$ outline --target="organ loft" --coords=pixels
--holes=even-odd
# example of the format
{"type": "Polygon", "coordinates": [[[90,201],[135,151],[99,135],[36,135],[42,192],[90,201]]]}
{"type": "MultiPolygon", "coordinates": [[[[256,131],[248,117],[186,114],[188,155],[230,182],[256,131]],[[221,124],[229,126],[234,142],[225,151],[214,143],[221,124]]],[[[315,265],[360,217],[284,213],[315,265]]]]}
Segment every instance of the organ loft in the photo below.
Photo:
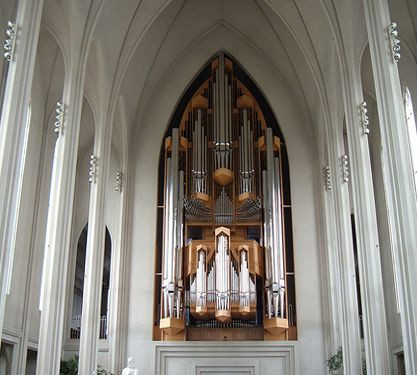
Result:
{"type": "Polygon", "coordinates": [[[289,340],[297,338],[293,259],[288,165],[284,142],[270,113],[264,114],[268,106],[242,69],[229,57],[220,52],[199,76],[182,106],[183,111],[166,137],[161,162],[160,184],[163,189],[160,195],[156,284],[154,340],[289,340]]]}

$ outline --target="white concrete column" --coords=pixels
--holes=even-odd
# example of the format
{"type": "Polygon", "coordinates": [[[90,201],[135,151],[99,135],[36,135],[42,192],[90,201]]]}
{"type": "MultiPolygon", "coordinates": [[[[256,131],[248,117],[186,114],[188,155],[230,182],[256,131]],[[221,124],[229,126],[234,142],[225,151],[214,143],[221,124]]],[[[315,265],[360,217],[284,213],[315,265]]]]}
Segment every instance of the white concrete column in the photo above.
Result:
{"type": "Polygon", "coordinates": [[[362,308],[366,360],[368,373],[382,375],[391,373],[390,366],[384,297],[382,271],[376,211],[369,148],[368,137],[361,122],[360,105],[363,101],[362,89],[360,83],[360,72],[355,70],[351,67],[350,74],[345,75],[344,99],[347,136],[349,148],[346,152],[349,158],[349,182],[351,186],[353,209],[355,216],[356,235],[362,308]]]}
{"type": "Polygon", "coordinates": [[[339,306],[340,322],[341,345],[343,349],[344,369],[346,374],[361,374],[361,350],[358,306],[357,299],[355,262],[353,248],[353,240],[351,224],[351,214],[348,185],[343,182],[341,166],[341,157],[344,152],[343,145],[343,137],[341,133],[341,126],[331,128],[331,140],[329,145],[330,161],[331,190],[327,192],[329,195],[330,204],[336,211],[331,219],[335,218],[335,223],[330,223],[337,231],[337,236],[338,244],[333,250],[333,255],[338,281],[339,306]]]}
{"type": "Polygon", "coordinates": [[[99,322],[101,301],[101,297],[105,243],[105,235],[106,193],[108,181],[108,173],[110,161],[111,145],[111,137],[112,125],[110,121],[100,122],[96,132],[94,146],[94,156],[96,160],[95,174],[91,176],[91,183],[88,228],[84,284],[81,329],[79,367],[79,373],[85,375],[95,374],[97,366],[97,351],[100,327],[99,322]]]}
{"type": "Polygon", "coordinates": [[[58,136],[54,154],[47,224],[40,307],[41,311],[39,346],[37,362],[37,374],[58,374],[59,370],[62,348],[66,293],[66,285],[69,257],[72,218],[75,184],[79,134],[85,72],[82,56],[70,65],[64,84],[63,102],[65,106],[64,122],[61,132],[58,136]]]}
{"type": "Polygon", "coordinates": [[[328,340],[326,341],[327,347],[327,357],[332,356],[341,344],[341,304],[340,267],[338,253],[338,244],[336,218],[336,210],[334,204],[334,199],[332,189],[330,185],[326,185],[325,178],[326,173],[330,176],[330,172],[327,157],[325,162],[321,165],[321,194],[323,205],[323,219],[324,241],[326,251],[323,254],[323,260],[326,266],[322,275],[323,283],[323,288],[327,296],[326,323],[326,327],[328,340]]]}
{"type": "Polygon", "coordinates": [[[417,213],[416,200],[413,182],[411,158],[407,147],[408,141],[406,124],[397,64],[393,61],[388,33],[388,27],[391,22],[387,0],[363,0],[376,93],[381,134],[383,173],[388,211],[388,217],[398,283],[402,330],[407,375],[417,373],[417,279],[416,275],[417,265],[417,213]]]}
{"type": "Polygon", "coordinates": [[[122,176],[122,183],[120,193],[120,220],[117,232],[119,233],[117,241],[112,252],[111,267],[111,306],[109,327],[110,349],[110,371],[115,374],[125,365],[125,342],[126,326],[127,304],[126,302],[128,289],[126,277],[126,273],[128,258],[128,254],[126,250],[126,242],[128,222],[128,213],[129,181],[128,166],[127,153],[125,150],[122,159],[123,160],[121,168],[122,176]]]}
{"type": "Polygon", "coordinates": [[[9,64],[0,123],[0,249],[0,341],[2,332],[8,283],[11,278],[14,254],[15,238],[17,225],[22,179],[21,171],[24,163],[24,145],[25,131],[35,62],[44,0],[20,0],[15,22],[17,26],[16,42],[14,52],[9,64]]]}

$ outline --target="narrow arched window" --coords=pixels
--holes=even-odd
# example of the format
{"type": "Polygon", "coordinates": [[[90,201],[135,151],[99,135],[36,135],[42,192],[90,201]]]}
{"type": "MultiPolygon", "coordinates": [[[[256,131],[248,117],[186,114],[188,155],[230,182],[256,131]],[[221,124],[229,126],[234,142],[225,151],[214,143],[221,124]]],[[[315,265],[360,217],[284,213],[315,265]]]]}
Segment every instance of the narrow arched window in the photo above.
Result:
{"type": "Polygon", "coordinates": [[[29,134],[30,127],[32,114],[32,107],[29,99],[29,105],[27,110],[26,119],[24,126],[24,139],[22,147],[22,155],[20,161],[18,161],[17,166],[19,169],[19,174],[17,186],[16,185],[18,201],[15,207],[15,211],[13,227],[13,233],[12,242],[10,246],[12,253],[9,259],[8,271],[8,276],[6,288],[6,293],[10,294],[11,281],[12,277],[13,263],[17,237],[17,231],[19,218],[20,202],[22,197],[23,181],[24,176],[26,159],[28,146],[29,134]]]}
{"type": "MultiPolygon", "coordinates": [[[[83,229],[79,237],[77,245],[77,252],[75,269],[72,305],[72,314],[70,326],[70,339],[80,339],[81,331],[81,327],[84,285],[85,264],[87,243],[88,227],[88,223],[83,229]]],[[[109,231],[106,226],[105,243],[105,251],[103,267],[103,273],[101,297],[100,318],[100,326],[99,339],[107,339],[108,333],[109,304],[110,288],[111,251],[111,237],[109,231]]]]}

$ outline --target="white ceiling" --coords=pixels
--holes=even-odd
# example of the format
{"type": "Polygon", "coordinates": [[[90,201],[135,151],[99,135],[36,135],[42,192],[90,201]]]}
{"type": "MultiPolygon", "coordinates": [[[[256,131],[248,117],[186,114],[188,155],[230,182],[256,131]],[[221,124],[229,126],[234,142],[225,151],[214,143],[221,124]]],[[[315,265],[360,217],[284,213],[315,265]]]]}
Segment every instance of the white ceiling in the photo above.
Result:
{"type": "MultiPolygon", "coordinates": [[[[189,72],[189,82],[216,50],[224,49],[233,40],[240,40],[239,47],[235,46],[235,57],[239,59],[240,48],[248,48],[263,58],[280,79],[276,82],[286,88],[306,120],[307,131],[310,126],[317,135],[321,122],[323,105],[336,106],[341,99],[338,63],[338,49],[342,43],[353,58],[359,60],[366,42],[366,34],[361,0],[338,1],[330,0],[127,0],[120,1],[108,0],[76,0],[69,2],[62,0],[46,0],[44,22],[61,45],[66,61],[73,52],[69,47],[83,37],[86,20],[97,12],[97,18],[90,22],[95,24],[94,40],[90,52],[86,76],[86,94],[93,108],[106,108],[113,100],[119,102],[119,96],[124,99],[125,117],[127,121],[127,137],[139,131],[150,102],[169,77],[177,64],[188,64],[196,45],[202,43],[207,45],[207,54],[199,57],[200,67],[189,72]]],[[[393,5],[392,13],[402,22],[406,31],[401,35],[416,57],[416,27],[417,3],[413,0],[389,0],[393,5]]],[[[116,125],[113,132],[119,132],[116,125]]]]}

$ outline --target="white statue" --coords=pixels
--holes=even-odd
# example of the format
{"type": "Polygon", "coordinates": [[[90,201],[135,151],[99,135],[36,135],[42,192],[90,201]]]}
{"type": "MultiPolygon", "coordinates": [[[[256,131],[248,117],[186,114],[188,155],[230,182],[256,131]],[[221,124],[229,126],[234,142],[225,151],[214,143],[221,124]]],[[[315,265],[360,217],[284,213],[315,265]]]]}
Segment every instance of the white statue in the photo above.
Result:
{"type": "Polygon", "coordinates": [[[139,370],[133,367],[133,357],[129,357],[127,361],[127,367],[122,370],[122,375],[139,375],[139,370]]]}

